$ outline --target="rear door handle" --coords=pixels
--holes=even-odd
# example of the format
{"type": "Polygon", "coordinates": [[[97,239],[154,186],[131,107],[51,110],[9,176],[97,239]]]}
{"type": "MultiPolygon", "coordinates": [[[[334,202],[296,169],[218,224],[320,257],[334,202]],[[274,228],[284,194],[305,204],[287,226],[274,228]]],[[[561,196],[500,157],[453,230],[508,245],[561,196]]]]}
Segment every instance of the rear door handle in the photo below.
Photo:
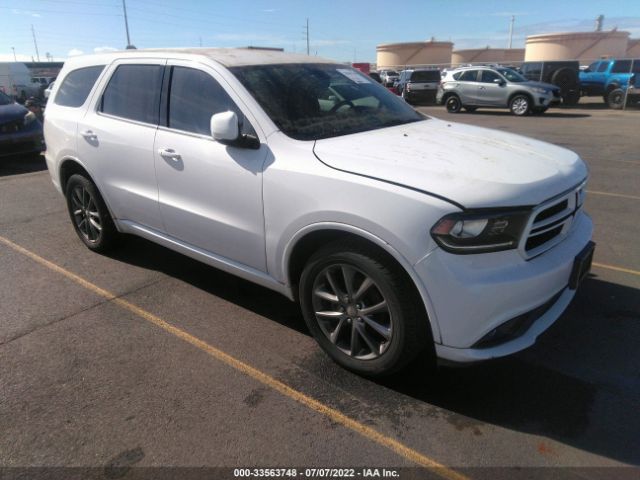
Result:
{"type": "Polygon", "coordinates": [[[91,130],[86,130],[80,133],[85,138],[91,140],[97,140],[97,135],[91,130]]]}
{"type": "Polygon", "coordinates": [[[181,160],[181,155],[174,150],[169,148],[165,149],[166,148],[162,148],[157,151],[162,158],[174,161],[178,161],[181,160]]]}

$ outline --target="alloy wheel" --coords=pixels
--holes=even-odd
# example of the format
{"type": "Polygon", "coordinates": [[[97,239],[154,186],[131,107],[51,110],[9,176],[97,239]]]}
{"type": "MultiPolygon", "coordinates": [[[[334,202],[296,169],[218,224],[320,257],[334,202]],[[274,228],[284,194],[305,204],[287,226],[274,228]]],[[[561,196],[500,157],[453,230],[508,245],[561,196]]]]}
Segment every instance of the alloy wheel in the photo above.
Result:
{"type": "Polygon", "coordinates": [[[527,99],[523,97],[519,97],[514,100],[512,104],[512,108],[513,112],[517,115],[524,115],[529,109],[529,103],[527,99]]]}
{"type": "Polygon", "coordinates": [[[98,241],[102,232],[102,222],[95,202],[89,191],[85,188],[81,186],[76,186],[73,190],[71,197],[72,212],[76,227],[87,241],[94,243],[98,241]]]}
{"type": "Polygon", "coordinates": [[[329,341],[345,354],[359,360],[369,360],[377,358],[383,354],[389,346],[393,335],[393,318],[388,304],[382,292],[372,278],[354,266],[346,264],[334,264],[325,268],[316,276],[312,290],[312,303],[314,314],[320,328],[329,341]]]}

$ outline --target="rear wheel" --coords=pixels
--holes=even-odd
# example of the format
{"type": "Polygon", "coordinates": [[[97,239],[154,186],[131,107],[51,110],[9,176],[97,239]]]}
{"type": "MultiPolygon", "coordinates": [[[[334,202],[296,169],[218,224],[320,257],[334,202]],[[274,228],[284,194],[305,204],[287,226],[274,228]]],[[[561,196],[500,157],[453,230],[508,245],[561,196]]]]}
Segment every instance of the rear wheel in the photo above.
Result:
{"type": "Polygon", "coordinates": [[[300,281],[300,301],[305,320],[309,329],[322,348],[338,363],[348,369],[367,376],[385,376],[400,370],[424,351],[433,352],[433,343],[427,318],[418,295],[406,274],[399,267],[376,250],[358,242],[337,242],[322,249],[311,257],[304,269],[300,281]]]}
{"type": "Polygon", "coordinates": [[[462,108],[462,104],[458,96],[456,95],[452,95],[447,98],[445,102],[446,108],[449,113],[458,113],[460,112],[462,108]]]}
{"type": "Polygon", "coordinates": [[[98,252],[105,252],[112,248],[116,245],[119,235],[107,208],[97,188],[93,182],[81,174],[74,174],[69,179],[66,186],[66,197],[69,214],[75,230],[78,236],[89,249],[98,252]]]}
{"type": "Polygon", "coordinates": [[[578,104],[580,99],[580,91],[577,89],[573,90],[569,90],[566,94],[563,94],[562,99],[563,105],[569,106],[573,106],[578,104]]]}
{"type": "Polygon", "coordinates": [[[608,94],[607,99],[607,104],[609,108],[621,110],[624,106],[624,102],[625,94],[624,89],[618,88],[613,90],[608,94]]]}
{"type": "Polygon", "coordinates": [[[520,94],[513,97],[510,102],[510,110],[514,115],[519,116],[525,116],[529,114],[531,110],[531,101],[529,97],[522,94],[520,94]]]}

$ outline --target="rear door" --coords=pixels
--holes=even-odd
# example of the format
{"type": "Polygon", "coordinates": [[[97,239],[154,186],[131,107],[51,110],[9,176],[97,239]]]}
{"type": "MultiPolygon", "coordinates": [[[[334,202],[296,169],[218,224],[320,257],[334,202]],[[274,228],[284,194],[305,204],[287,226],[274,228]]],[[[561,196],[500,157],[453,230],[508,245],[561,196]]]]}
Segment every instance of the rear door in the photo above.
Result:
{"type": "Polygon", "coordinates": [[[211,135],[210,122],[212,114],[230,111],[235,112],[241,121],[243,134],[259,136],[253,125],[257,124],[239,98],[231,89],[225,89],[226,82],[219,73],[210,67],[185,61],[169,60],[170,85],[163,102],[162,114],[164,118],[156,138],[154,152],[158,179],[160,208],[169,235],[197,248],[266,272],[263,206],[262,201],[262,174],[268,151],[266,144],[262,143],[255,149],[225,145],[214,140],[211,135]]]}
{"type": "Polygon", "coordinates": [[[78,125],[78,151],[81,159],[86,162],[110,208],[116,218],[162,231],[163,227],[158,204],[158,192],[154,162],[153,146],[158,123],[161,87],[166,59],[128,59],[114,62],[102,82],[99,95],[78,125]]]}
{"type": "Polygon", "coordinates": [[[479,81],[478,83],[479,70],[466,70],[461,73],[457,80],[457,85],[455,89],[460,96],[463,104],[477,105],[479,101],[479,81]]]}

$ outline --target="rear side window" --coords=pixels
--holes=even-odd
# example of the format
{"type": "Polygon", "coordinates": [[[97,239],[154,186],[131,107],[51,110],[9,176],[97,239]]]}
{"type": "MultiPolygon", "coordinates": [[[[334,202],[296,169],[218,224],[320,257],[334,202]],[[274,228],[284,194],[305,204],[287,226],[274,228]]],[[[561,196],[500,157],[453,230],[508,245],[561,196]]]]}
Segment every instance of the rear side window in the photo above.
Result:
{"type": "Polygon", "coordinates": [[[602,62],[601,62],[598,68],[597,72],[605,72],[609,65],[609,63],[608,61],[604,61],[602,62]]]}
{"type": "Polygon", "coordinates": [[[164,67],[159,65],[122,65],[118,66],[102,96],[100,107],[100,112],[124,118],[156,125],[159,119],[159,106],[161,91],[162,76],[164,67]]]}
{"type": "Polygon", "coordinates": [[[61,106],[74,107],[79,107],[84,104],[98,77],[104,69],[104,65],[100,65],[77,69],[69,73],[65,78],[59,88],[54,99],[54,103],[61,106]]]}
{"type": "Polygon", "coordinates": [[[462,72],[462,73],[457,79],[457,80],[462,81],[475,81],[477,80],[478,72],[477,70],[469,70],[462,72]]]}
{"type": "Polygon", "coordinates": [[[611,73],[629,73],[631,70],[631,60],[619,60],[617,61],[616,61],[612,68],[611,73]]]}
{"type": "Polygon", "coordinates": [[[534,62],[535,63],[523,64],[521,71],[526,77],[531,79],[540,77],[542,70],[542,63],[534,62]]]}
{"type": "Polygon", "coordinates": [[[168,127],[184,131],[211,136],[210,119],[213,114],[229,111],[234,111],[242,122],[244,116],[226,92],[215,79],[205,72],[187,67],[173,67],[171,80],[168,115],[168,127]]]}

